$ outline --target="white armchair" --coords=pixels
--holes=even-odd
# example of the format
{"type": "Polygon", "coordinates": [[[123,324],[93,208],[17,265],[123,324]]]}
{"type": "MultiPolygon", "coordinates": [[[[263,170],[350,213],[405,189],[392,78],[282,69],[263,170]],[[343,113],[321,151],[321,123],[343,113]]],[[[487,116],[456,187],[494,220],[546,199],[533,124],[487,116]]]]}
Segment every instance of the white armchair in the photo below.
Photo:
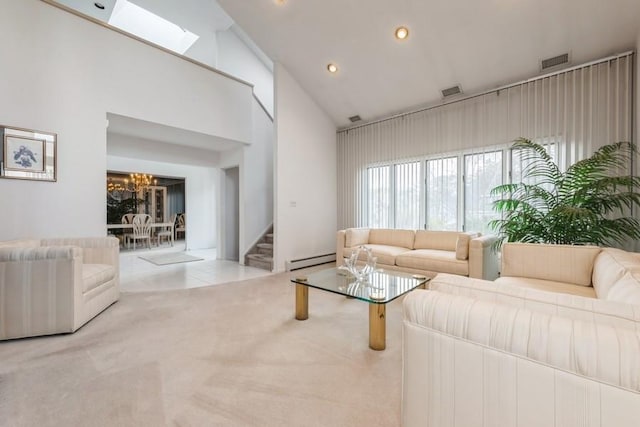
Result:
{"type": "Polygon", "coordinates": [[[43,335],[74,332],[114,302],[119,299],[119,241],[114,237],[82,238],[27,240],[0,242],[0,340],[43,335]]]}

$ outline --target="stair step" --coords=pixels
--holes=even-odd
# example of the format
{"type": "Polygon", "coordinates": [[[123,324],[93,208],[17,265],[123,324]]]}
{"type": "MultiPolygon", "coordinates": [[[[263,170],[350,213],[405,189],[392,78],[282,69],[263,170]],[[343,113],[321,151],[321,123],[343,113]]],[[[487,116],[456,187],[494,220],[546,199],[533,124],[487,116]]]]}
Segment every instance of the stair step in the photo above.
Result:
{"type": "Polygon", "coordinates": [[[259,254],[248,254],[246,257],[245,264],[251,267],[259,268],[264,269],[270,271],[272,270],[272,261],[273,261],[272,257],[259,254]]]}
{"type": "Polygon", "coordinates": [[[257,246],[258,248],[263,249],[273,249],[273,244],[271,243],[258,243],[257,246]]]}
{"type": "Polygon", "coordinates": [[[264,238],[267,243],[273,243],[273,234],[271,233],[267,233],[264,238]]]}
{"type": "Polygon", "coordinates": [[[266,256],[262,254],[248,254],[247,257],[248,259],[257,260],[261,261],[272,262],[273,258],[270,256],[266,256]]]}

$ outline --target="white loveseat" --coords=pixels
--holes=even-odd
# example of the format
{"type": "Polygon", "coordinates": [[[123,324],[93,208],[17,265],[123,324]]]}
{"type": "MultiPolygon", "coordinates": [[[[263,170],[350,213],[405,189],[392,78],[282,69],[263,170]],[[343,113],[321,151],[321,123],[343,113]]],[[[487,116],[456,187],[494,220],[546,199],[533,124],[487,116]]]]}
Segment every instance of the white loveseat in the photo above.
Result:
{"type": "Polygon", "coordinates": [[[0,340],[43,335],[74,332],[114,302],[119,299],[119,241],[114,237],[82,238],[23,240],[0,242],[0,340]]]}
{"type": "Polygon", "coordinates": [[[503,247],[501,278],[493,282],[439,273],[430,283],[428,291],[417,290],[404,299],[403,354],[403,426],[517,426],[521,427],[559,425],[571,427],[585,426],[628,427],[639,425],[640,415],[640,255],[616,249],[578,246],[507,244],[503,247]]]}
{"type": "Polygon", "coordinates": [[[361,246],[369,247],[376,258],[378,267],[389,270],[398,270],[432,277],[439,273],[448,273],[493,280],[498,276],[498,258],[491,247],[495,240],[495,236],[482,236],[478,233],[446,231],[353,228],[337,231],[336,262],[338,266],[342,265],[345,258],[349,258],[353,250],[361,246]]]}

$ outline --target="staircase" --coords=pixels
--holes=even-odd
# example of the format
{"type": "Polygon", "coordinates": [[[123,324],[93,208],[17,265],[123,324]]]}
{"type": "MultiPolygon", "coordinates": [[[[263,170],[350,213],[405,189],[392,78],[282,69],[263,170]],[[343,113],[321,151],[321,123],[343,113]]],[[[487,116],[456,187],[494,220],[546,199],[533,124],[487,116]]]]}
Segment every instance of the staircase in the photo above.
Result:
{"type": "Polygon", "coordinates": [[[269,229],[248,252],[245,256],[245,265],[270,271],[273,271],[273,230],[271,226],[269,229]]]}

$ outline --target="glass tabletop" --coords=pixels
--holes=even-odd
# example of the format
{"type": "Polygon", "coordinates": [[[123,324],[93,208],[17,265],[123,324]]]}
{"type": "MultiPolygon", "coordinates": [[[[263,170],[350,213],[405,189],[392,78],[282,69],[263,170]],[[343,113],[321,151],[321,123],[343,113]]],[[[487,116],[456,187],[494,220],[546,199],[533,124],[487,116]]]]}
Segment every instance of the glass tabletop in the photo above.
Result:
{"type": "Polygon", "coordinates": [[[430,278],[424,276],[394,271],[388,271],[376,270],[365,280],[358,282],[354,277],[344,270],[333,268],[307,274],[299,274],[290,280],[294,283],[304,285],[342,295],[349,296],[371,303],[378,304],[387,303],[427,282],[430,278]]]}

